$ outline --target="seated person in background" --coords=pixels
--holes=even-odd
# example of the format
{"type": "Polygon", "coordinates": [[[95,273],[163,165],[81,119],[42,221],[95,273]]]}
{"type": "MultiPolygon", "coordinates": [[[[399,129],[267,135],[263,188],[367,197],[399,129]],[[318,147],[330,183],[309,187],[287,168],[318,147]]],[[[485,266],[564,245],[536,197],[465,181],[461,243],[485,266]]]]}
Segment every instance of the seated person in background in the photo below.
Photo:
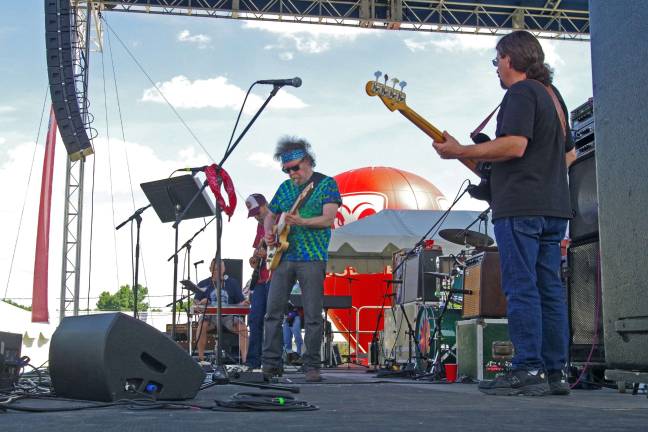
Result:
{"type": "MultiPolygon", "coordinates": [[[[286,314],[282,325],[283,327],[283,334],[284,350],[286,354],[286,359],[288,364],[301,364],[301,359],[303,340],[301,332],[302,331],[303,315],[303,308],[295,307],[289,300],[286,314]],[[296,349],[293,353],[292,346],[292,339],[294,335],[296,349]]],[[[301,295],[301,290],[298,282],[296,282],[292,290],[291,294],[301,295]]]]}
{"type": "MultiPolygon", "coordinates": [[[[219,270],[215,259],[213,259],[210,268],[212,276],[198,283],[199,292],[194,296],[194,305],[217,306],[217,299],[215,289],[217,277],[221,277],[221,290],[222,296],[221,301],[223,306],[241,304],[249,304],[243,295],[239,282],[235,279],[225,274],[225,263],[221,261],[221,267],[219,270]]],[[[221,319],[222,323],[227,330],[238,335],[239,339],[239,347],[241,354],[241,362],[244,363],[247,355],[248,339],[247,328],[245,323],[241,317],[232,315],[224,315],[221,319]]],[[[217,328],[217,315],[205,315],[200,320],[197,331],[199,335],[198,344],[197,343],[199,361],[204,361],[204,354],[207,341],[207,332],[217,328]]],[[[197,307],[196,312],[200,313],[201,309],[197,307]]]]}

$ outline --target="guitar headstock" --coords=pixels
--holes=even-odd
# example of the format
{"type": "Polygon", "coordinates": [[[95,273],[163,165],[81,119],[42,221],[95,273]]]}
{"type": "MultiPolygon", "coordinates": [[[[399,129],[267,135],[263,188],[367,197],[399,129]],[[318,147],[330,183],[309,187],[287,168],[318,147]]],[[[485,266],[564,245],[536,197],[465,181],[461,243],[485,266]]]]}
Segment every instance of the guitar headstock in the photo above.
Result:
{"type": "Polygon", "coordinates": [[[373,81],[368,81],[365,86],[365,90],[369,96],[378,96],[385,105],[390,111],[401,110],[407,108],[406,99],[406,95],[403,90],[407,83],[396,78],[389,79],[388,75],[378,71],[373,74],[377,78],[373,81]],[[384,83],[378,80],[383,76],[384,83]],[[398,83],[400,90],[395,88],[398,83]]]}

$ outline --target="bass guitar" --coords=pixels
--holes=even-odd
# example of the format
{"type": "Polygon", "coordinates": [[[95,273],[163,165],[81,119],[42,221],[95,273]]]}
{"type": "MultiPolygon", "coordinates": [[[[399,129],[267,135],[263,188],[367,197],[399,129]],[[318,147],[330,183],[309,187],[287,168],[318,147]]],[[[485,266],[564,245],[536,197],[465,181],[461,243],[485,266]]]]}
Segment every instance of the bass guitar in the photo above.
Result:
{"type": "MultiPolygon", "coordinates": [[[[443,142],[445,139],[441,131],[408,106],[406,102],[406,95],[403,90],[407,83],[396,78],[389,79],[387,73],[383,76],[381,72],[375,72],[375,81],[368,81],[365,86],[366,93],[370,96],[377,96],[391,112],[398,111],[406,118],[431,138],[438,142],[443,142]],[[384,83],[377,80],[382,77],[384,78],[384,83]],[[397,83],[401,89],[396,89],[397,83]],[[391,81],[391,85],[387,84],[391,81]]],[[[466,167],[481,178],[483,182],[488,180],[490,164],[484,163],[470,159],[457,159],[466,167]]],[[[474,197],[480,199],[485,198],[474,197]]]]}
{"type": "Polygon", "coordinates": [[[282,255],[289,248],[288,236],[290,229],[290,225],[286,224],[286,216],[289,214],[294,215],[305,202],[314,188],[314,183],[310,182],[302,191],[298,196],[291,208],[287,213],[282,213],[277,224],[273,228],[273,234],[275,237],[276,241],[274,246],[269,246],[267,251],[266,266],[268,270],[274,270],[280,263],[282,255]]]}

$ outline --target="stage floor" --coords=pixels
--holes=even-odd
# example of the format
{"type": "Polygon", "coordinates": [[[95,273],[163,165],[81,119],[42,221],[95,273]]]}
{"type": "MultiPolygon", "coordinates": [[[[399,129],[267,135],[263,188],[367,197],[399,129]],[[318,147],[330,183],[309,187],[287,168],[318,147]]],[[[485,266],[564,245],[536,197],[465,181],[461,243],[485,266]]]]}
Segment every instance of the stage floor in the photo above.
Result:
{"type": "MultiPolygon", "coordinates": [[[[645,431],[648,424],[648,398],[644,395],[622,394],[610,389],[590,390],[575,390],[568,396],[522,397],[493,397],[479,393],[476,384],[441,384],[397,378],[383,379],[357,366],[323,370],[324,382],[315,384],[305,383],[301,373],[287,373],[280,383],[298,386],[301,392],[294,397],[320,407],[317,411],[261,412],[220,412],[196,409],[180,410],[158,409],[134,410],[121,406],[69,412],[47,413],[30,413],[10,411],[0,415],[0,431],[57,431],[66,432],[94,430],[103,432],[152,431],[304,431],[308,430],[327,431],[383,431],[387,430],[410,431],[583,431],[645,431]]],[[[215,399],[224,400],[238,392],[263,392],[256,389],[229,384],[210,387],[200,392],[192,402],[202,405],[212,404],[215,399]]],[[[45,407],[68,406],[68,403],[30,400],[23,405],[45,407]]]]}

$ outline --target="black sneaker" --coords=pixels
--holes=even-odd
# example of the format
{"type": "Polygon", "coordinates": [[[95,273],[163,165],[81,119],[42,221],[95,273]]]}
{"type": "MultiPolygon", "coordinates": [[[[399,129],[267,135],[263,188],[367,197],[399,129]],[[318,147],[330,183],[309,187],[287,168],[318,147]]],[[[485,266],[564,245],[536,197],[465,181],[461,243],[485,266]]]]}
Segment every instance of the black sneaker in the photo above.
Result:
{"type": "Polygon", "coordinates": [[[562,370],[552,370],[547,373],[550,390],[550,395],[566,395],[570,394],[570,387],[566,376],[562,370]]]}
{"type": "Polygon", "coordinates": [[[493,380],[480,382],[478,389],[482,392],[489,395],[508,396],[520,395],[529,396],[542,396],[548,394],[550,390],[545,371],[540,370],[530,371],[522,369],[516,369],[510,371],[503,375],[498,376],[493,380]]]}

